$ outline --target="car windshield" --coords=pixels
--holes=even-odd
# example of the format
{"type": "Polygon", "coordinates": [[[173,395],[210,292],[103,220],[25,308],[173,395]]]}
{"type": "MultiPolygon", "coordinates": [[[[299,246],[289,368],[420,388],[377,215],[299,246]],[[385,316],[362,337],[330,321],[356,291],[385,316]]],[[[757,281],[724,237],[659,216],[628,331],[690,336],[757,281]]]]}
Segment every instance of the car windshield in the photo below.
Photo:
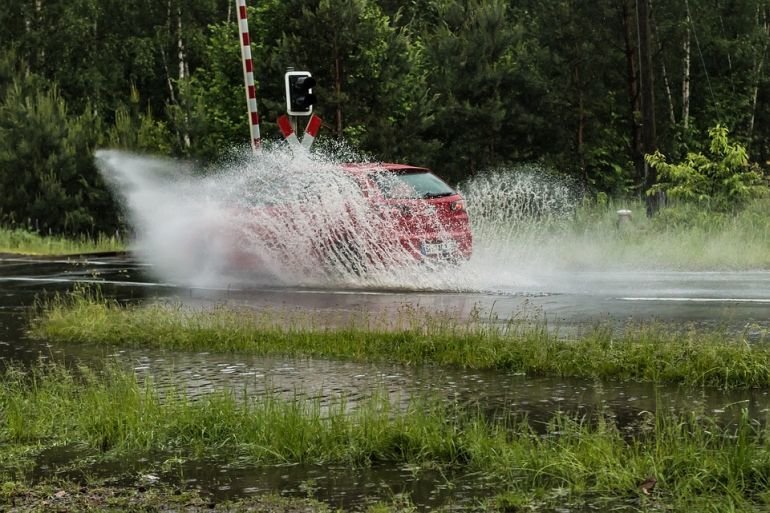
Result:
{"type": "Polygon", "coordinates": [[[434,198],[448,196],[455,194],[455,191],[435,175],[429,172],[402,173],[382,172],[378,172],[373,175],[374,180],[377,184],[382,192],[383,196],[390,199],[407,199],[434,198]]]}

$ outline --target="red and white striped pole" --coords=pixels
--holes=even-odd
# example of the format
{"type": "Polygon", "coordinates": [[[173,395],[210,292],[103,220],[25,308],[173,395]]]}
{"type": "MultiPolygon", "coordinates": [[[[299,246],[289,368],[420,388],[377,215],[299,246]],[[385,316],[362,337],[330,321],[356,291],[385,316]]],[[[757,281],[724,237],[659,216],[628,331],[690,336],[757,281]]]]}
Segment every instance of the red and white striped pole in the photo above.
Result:
{"type": "Polygon", "coordinates": [[[277,123],[281,132],[288,143],[293,147],[300,147],[301,144],[296,134],[293,129],[290,119],[287,115],[282,115],[277,118],[277,123]]]}
{"type": "Polygon", "coordinates": [[[321,118],[313,114],[312,114],[308,123],[305,129],[305,132],[301,143],[304,148],[309,150],[312,145],[314,140],[318,133],[320,129],[322,122],[321,118]]]}
{"type": "Polygon", "coordinates": [[[255,154],[261,152],[261,142],[259,126],[259,119],[256,96],[256,90],[253,73],[253,63],[251,54],[250,41],[247,18],[247,12],[245,0],[235,0],[238,13],[242,60],[243,60],[244,78],[246,93],[250,128],[251,142],[252,149],[255,154]]]}

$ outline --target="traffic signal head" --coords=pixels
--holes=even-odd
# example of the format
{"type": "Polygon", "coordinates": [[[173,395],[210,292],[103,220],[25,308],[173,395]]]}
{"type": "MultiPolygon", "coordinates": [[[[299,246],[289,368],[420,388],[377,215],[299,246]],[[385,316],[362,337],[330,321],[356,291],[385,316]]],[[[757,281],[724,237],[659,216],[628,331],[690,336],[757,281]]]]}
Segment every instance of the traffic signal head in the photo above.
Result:
{"type": "Polygon", "coordinates": [[[316,100],[312,90],[316,83],[310,72],[305,71],[290,71],[285,73],[285,85],[286,91],[287,111],[289,115],[302,116],[306,116],[312,114],[312,107],[316,100]]]}

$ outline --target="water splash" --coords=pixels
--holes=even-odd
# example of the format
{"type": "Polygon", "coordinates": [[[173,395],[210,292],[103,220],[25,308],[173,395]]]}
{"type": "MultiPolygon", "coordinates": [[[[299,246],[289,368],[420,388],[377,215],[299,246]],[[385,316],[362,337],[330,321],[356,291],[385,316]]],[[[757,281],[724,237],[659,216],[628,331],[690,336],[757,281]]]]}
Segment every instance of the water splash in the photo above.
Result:
{"type": "MultiPolygon", "coordinates": [[[[344,147],[330,152],[294,155],[284,148],[265,151],[258,160],[245,153],[233,156],[228,163],[205,173],[183,163],[110,150],[101,150],[95,155],[101,171],[123,202],[136,236],[136,251],[163,280],[186,285],[223,288],[258,285],[460,291],[518,290],[537,285],[535,276],[564,266],[554,245],[562,228],[570,223],[583,194],[579,187],[552,172],[536,166],[502,169],[479,175],[461,185],[473,228],[474,250],[471,260],[458,266],[432,260],[420,262],[392,236],[399,231],[397,216],[373,204],[340,163],[361,160],[344,147]]],[[[439,233],[443,228],[435,213],[427,211],[413,212],[439,233]]]]}
{"type": "Polygon", "coordinates": [[[572,223],[576,209],[583,199],[584,192],[577,182],[540,166],[524,165],[514,168],[502,168],[478,175],[462,184],[460,189],[467,201],[474,234],[474,257],[471,263],[473,288],[505,290],[527,288],[537,283],[541,276],[563,267],[559,259],[565,247],[556,247],[563,238],[563,233],[572,223]]]}
{"type": "MultiPolygon", "coordinates": [[[[274,149],[255,159],[251,157],[233,158],[229,163],[202,176],[199,171],[180,162],[147,157],[111,150],[99,150],[96,155],[98,167],[117,194],[121,197],[136,238],[136,250],[161,279],[186,285],[212,287],[233,287],[254,284],[324,287],[328,286],[432,289],[461,287],[456,272],[441,261],[419,261],[393,235],[399,232],[399,214],[369,201],[361,187],[336,160],[306,155],[295,156],[284,149],[274,149]]],[[[440,234],[444,228],[427,204],[412,208],[411,214],[440,234]]]]}

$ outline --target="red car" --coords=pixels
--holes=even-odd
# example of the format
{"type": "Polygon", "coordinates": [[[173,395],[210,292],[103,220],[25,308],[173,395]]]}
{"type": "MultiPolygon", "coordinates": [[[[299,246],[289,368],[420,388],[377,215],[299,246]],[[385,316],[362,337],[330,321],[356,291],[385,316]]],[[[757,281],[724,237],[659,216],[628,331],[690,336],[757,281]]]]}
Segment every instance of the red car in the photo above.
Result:
{"type": "Polygon", "coordinates": [[[349,163],[329,169],[317,169],[298,177],[284,173],[273,179],[260,180],[253,189],[260,192],[253,198],[245,198],[245,209],[239,206],[240,216],[248,220],[241,224],[238,248],[231,258],[237,268],[290,269],[294,272],[311,273],[322,267],[360,273],[418,262],[461,262],[470,258],[472,251],[472,234],[464,200],[457,192],[426,168],[390,163],[349,163]]]}
{"type": "Polygon", "coordinates": [[[469,259],[472,252],[472,237],[469,219],[464,199],[453,189],[428,169],[401,164],[385,163],[381,164],[346,164],[342,168],[353,176],[374,208],[386,211],[392,221],[388,237],[395,240],[417,260],[429,258],[469,259]]]}

